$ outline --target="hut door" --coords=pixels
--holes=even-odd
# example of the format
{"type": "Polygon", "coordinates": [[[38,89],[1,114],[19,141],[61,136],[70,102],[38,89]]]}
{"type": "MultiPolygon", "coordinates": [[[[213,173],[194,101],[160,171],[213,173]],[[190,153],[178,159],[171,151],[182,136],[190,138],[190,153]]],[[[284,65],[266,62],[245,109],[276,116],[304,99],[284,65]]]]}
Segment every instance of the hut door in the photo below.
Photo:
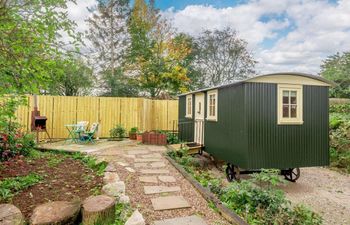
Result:
{"type": "Polygon", "coordinates": [[[203,145],[204,143],[204,93],[200,93],[195,95],[195,109],[194,113],[195,117],[194,136],[194,142],[198,144],[203,145]]]}

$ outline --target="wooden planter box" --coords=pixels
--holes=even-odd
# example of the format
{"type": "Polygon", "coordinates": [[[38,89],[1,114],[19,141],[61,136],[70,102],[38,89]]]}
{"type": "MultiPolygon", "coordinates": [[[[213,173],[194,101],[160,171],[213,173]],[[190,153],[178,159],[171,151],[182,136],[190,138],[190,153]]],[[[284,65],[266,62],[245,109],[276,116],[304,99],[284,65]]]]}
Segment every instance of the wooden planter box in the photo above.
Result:
{"type": "Polygon", "coordinates": [[[134,140],[138,139],[137,138],[136,135],[137,137],[137,133],[133,133],[129,132],[129,139],[134,140]]]}
{"type": "Polygon", "coordinates": [[[158,145],[166,145],[167,143],[167,138],[166,134],[162,134],[154,132],[144,132],[142,136],[142,142],[143,144],[158,145]]]}

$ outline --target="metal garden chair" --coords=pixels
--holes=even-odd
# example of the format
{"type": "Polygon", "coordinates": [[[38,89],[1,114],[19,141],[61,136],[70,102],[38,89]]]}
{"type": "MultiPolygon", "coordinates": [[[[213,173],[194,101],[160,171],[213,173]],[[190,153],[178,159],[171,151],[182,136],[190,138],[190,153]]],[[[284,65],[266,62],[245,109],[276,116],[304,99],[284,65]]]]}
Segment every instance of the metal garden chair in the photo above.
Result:
{"type": "Polygon", "coordinates": [[[98,125],[100,124],[96,123],[93,123],[89,131],[86,131],[82,134],[81,139],[83,141],[86,143],[95,143],[94,139],[93,138],[98,129],[98,125]]]}

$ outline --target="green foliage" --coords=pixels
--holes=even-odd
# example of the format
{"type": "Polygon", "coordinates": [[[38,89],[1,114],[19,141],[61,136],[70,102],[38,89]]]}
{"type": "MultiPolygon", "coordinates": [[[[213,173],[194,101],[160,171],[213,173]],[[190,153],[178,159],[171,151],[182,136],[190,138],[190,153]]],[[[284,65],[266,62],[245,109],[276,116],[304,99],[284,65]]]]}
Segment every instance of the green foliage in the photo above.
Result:
{"type": "Polygon", "coordinates": [[[198,167],[194,162],[193,157],[188,155],[186,149],[178,151],[168,152],[168,155],[174,159],[204,187],[208,188],[214,194],[229,208],[234,211],[243,218],[250,224],[299,224],[297,225],[311,224],[315,225],[322,224],[322,218],[317,214],[302,205],[292,207],[290,203],[286,198],[282,190],[277,189],[277,186],[285,182],[278,174],[278,170],[265,169],[260,173],[253,174],[252,179],[239,182],[233,182],[225,186],[221,179],[216,177],[207,170],[198,167]]]}
{"type": "Polygon", "coordinates": [[[168,131],[160,130],[157,132],[164,134],[166,134],[167,138],[167,143],[170,144],[179,144],[180,142],[179,138],[177,133],[175,133],[168,131]]]}
{"type": "Polygon", "coordinates": [[[344,52],[343,54],[337,53],[334,55],[330,56],[325,60],[324,60],[322,65],[321,66],[321,75],[325,78],[335,82],[337,85],[336,87],[331,89],[330,92],[330,97],[343,98],[350,98],[350,75],[349,77],[350,71],[350,52],[344,52]]]}
{"type": "Polygon", "coordinates": [[[349,103],[347,104],[336,104],[330,105],[329,110],[330,113],[342,113],[347,114],[345,113],[349,114],[350,112],[350,105],[349,103]]]}
{"type": "Polygon", "coordinates": [[[73,159],[81,161],[83,163],[89,168],[95,171],[97,175],[101,176],[103,175],[105,170],[107,166],[107,163],[105,162],[100,162],[98,163],[95,158],[92,157],[81,153],[77,152],[70,156],[73,158],[73,159]]]}
{"type": "Polygon", "coordinates": [[[38,183],[43,179],[40,175],[34,173],[30,173],[30,174],[26,176],[22,176],[11,178],[6,178],[0,181],[0,201],[4,200],[6,201],[10,199],[17,193],[25,189],[38,183]]]}
{"type": "Polygon", "coordinates": [[[113,138],[121,138],[125,137],[126,129],[120,124],[117,125],[113,128],[110,130],[110,136],[113,138]]]}
{"type": "Polygon", "coordinates": [[[130,217],[133,212],[133,210],[130,204],[118,203],[116,205],[116,219],[114,224],[112,225],[124,225],[129,217],[130,217]]]}
{"type": "Polygon", "coordinates": [[[130,133],[137,133],[138,132],[138,128],[137,127],[133,127],[130,129],[130,133]]]}
{"type": "Polygon", "coordinates": [[[93,70],[84,62],[82,58],[72,57],[66,57],[56,62],[57,66],[61,66],[50,73],[50,81],[47,90],[48,93],[52,95],[75,96],[84,95],[89,94],[95,82],[95,78],[93,74],[93,70]]]}
{"type": "Polygon", "coordinates": [[[67,15],[67,0],[38,0],[36,1],[6,1],[2,1],[0,5],[0,74],[1,78],[0,87],[0,96],[7,94],[20,94],[37,93],[41,89],[46,89],[51,72],[59,68],[57,62],[66,51],[62,50],[61,46],[65,44],[70,44],[76,51],[81,40],[80,33],[75,31],[75,24],[71,21],[67,15]],[[59,34],[70,37],[70,43],[63,43],[59,34]]]}

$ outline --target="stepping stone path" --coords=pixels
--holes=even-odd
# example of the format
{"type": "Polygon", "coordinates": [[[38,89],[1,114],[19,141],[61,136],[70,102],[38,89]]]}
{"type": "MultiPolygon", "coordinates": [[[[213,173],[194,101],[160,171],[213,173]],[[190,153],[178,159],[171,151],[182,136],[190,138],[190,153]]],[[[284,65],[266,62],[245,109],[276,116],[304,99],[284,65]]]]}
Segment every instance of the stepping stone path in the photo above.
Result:
{"type": "Polygon", "coordinates": [[[158,180],[156,176],[140,176],[139,179],[141,182],[148,183],[158,183],[158,180]]]}
{"type": "Polygon", "coordinates": [[[162,182],[168,183],[172,183],[176,182],[176,181],[175,177],[171,176],[158,176],[158,179],[162,182]]]}
{"type": "Polygon", "coordinates": [[[159,221],[155,221],[153,225],[190,225],[206,225],[206,223],[201,217],[194,215],[192,216],[184,217],[180,217],[176,218],[163,220],[159,221]]]}
{"type": "MultiPolygon", "coordinates": [[[[140,182],[144,189],[140,196],[135,196],[136,198],[149,199],[153,205],[146,210],[148,215],[154,214],[157,215],[156,211],[162,211],[166,209],[169,219],[165,218],[157,221],[147,221],[147,224],[158,225],[206,225],[207,223],[200,217],[196,215],[173,218],[172,211],[173,209],[175,217],[179,215],[177,209],[183,209],[197,207],[189,203],[185,197],[181,195],[182,191],[180,185],[176,185],[177,177],[170,175],[172,166],[162,155],[165,150],[164,146],[137,146],[129,145],[122,149],[115,150],[121,152],[119,155],[115,155],[108,166],[105,175],[104,180],[107,184],[102,188],[102,192],[106,195],[116,197],[117,202],[130,203],[129,197],[125,195],[125,188],[128,188],[123,181],[120,181],[117,171],[120,167],[116,167],[117,164],[121,166],[132,175],[137,177],[135,182],[140,182]]],[[[136,209],[124,225],[145,225],[146,223],[140,211],[136,209]]],[[[203,213],[198,210],[193,213],[203,213]]],[[[132,198],[133,193],[130,193],[132,198]]]]}
{"type": "Polygon", "coordinates": [[[177,192],[181,190],[181,188],[177,186],[170,187],[166,186],[144,186],[144,190],[145,194],[155,194],[162,193],[173,192],[177,192]]]}
{"type": "Polygon", "coordinates": [[[166,174],[170,173],[170,171],[165,169],[143,169],[142,168],[141,173],[146,174],[166,174]]]}
{"type": "Polygon", "coordinates": [[[189,203],[185,200],[183,196],[168,196],[164,197],[160,197],[152,199],[151,200],[154,210],[165,210],[174,209],[187,208],[191,207],[189,203]]]}

